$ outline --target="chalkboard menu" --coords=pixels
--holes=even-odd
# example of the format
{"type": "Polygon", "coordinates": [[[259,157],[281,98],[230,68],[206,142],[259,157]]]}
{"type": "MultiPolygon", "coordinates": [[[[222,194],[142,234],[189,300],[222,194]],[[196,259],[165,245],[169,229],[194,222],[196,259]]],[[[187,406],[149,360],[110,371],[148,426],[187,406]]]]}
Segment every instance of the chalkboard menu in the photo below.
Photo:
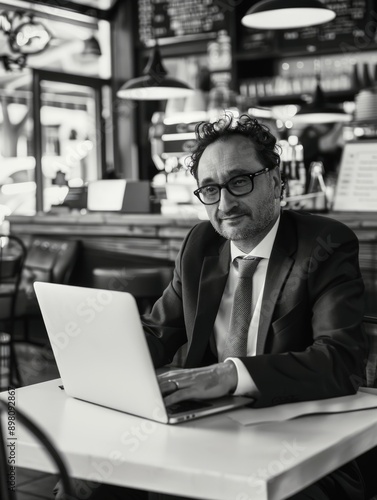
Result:
{"type": "Polygon", "coordinates": [[[377,14],[374,8],[374,0],[323,0],[323,3],[332,10],[336,12],[336,16],[334,20],[328,23],[322,25],[292,30],[278,32],[279,44],[280,50],[285,54],[289,53],[318,52],[332,50],[339,52],[354,52],[377,46],[375,36],[377,24],[377,14]]]}
{"type": "Polygon", "coordinates": [[[333,21],[320,25],[297,29],[283,30],[257,30],[241,26],[241,19],[245,10],[241,3],[238,14],[237,23],[239,25],[238,42],[239,51],[258,57],[265,56],[269,54],[274,56],[285,55],[302,55],[310,53],[322,53],[335,52],[348,53],[361,51],[367,49],[373,49],[377,47],[377,0],[322,0],[325,5],[337,14],[333,21]]]}
{"type": "Polygon", "coordinates": [[[215,32],[224,29],[228,29],[228,22],[229,14],[223,6],[223,2],[216,0],[185,0],[184,2],[181,0],[138,0],[139,32],[140,41],[145,45],[149,45],[149,42],[156,39],[175,37],[186,37],[189,35],[202,35],[215,32]]]}

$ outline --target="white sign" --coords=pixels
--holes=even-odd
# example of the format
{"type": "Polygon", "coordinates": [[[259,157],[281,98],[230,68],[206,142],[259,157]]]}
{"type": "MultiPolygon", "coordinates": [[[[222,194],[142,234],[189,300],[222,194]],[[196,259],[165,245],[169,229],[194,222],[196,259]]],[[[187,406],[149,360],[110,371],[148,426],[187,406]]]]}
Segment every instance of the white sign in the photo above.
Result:
{"type": "Polygon", "coordinates": [[[358,211],[371,212],[377,211],[377,141],[362,141],[345,143],[336,190],[333,209],[335,211],[358,211]]]}

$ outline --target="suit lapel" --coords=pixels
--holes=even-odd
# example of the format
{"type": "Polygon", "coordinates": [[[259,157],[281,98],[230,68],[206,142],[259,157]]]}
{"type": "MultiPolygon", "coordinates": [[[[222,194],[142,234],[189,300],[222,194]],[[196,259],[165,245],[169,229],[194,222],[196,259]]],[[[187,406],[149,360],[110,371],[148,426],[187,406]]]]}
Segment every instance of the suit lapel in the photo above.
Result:
{"type": "Polygon", "coordinates": [[[272,251],[267,271],[265,286],[263,295],[258,334],[256,352],[257,355],[263,353],[269,328],[271,323],[273,312],[280,294],[281,289],[294,262],[292,256],[296,250],[297,246],[297,237],[295,231],[286,214],[283,211],[278,230],[272,251]]]}
{"type": "Polygon", "coordinates": [[[218,311],[222,296],[227,280],[229,272],[230,252],[230,242],[226,241],[221,248],[219,254],[212,256],[208,256],[204,259],[202,268],[198,298],[198,304],[194,322],[192,340],[188,347],[188,353],[185,365],[186,368],[198,366],[204,356],[218,311]]]}
{"type": "MultiPolygon", "coordinates": [[[[220,249],[219,254],[205,257],[203,263],[198,295],[198,304],[194,322],[192,339],[188,346],[188,353],[185,365],[186,368],[195,367],[201,363],[208,344],[226,283],[228,278],[230,257],[230,242],[226,241],[220,249]]],[[[297,247],[297,238],[295,229],[287,215],[283,211],[271,255],[267,272],[262,304],[258,334],[256,354],[264,353],[264,348],[274,309],[282,287],[294,262],[293,256],[297,247]]]]}

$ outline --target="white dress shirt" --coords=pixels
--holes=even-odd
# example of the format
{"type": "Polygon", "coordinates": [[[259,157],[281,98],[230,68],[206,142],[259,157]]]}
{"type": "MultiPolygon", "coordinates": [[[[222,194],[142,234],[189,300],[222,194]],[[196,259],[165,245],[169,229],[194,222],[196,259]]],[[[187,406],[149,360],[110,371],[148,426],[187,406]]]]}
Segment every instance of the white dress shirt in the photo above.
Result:
{"type": "MultiPolygon", "coordinates": [[[[216,319],[214,325],[214,332],[218,356],[220,359],[224,349],[230,321],[233,298],[238,277],[238,272],[234,264],[234,260],[238,257],[243,257],[248,256],[259,257],[262,259],[259,263],[253,276],[252,293],[252,302],[251,306],[252,316],[248,332],[247,351],[247,356],[254,356],[256,352],[257,336],[259,324],[262,300],[269,260],[280,220],[280,215],[273,227],[261,242],[248,254],[246,254],[237,248],[231,240],[231,264],[228,279],[223,294],[216,319]]],[[[237,358],[230,357],[226,359],[234,362],[237,370],[238,378],[238,383],[234,395],[245,395],[252,396],[257,394],[257,389],[253,380],[243,363],[237,358]]]]}

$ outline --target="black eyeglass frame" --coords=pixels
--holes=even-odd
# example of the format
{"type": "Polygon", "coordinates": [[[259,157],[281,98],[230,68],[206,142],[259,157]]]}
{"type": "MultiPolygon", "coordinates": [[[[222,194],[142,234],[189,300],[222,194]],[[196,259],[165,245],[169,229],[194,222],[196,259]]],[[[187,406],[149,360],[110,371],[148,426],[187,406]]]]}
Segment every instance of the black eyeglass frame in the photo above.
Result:
{"type": "Polygon", "coordinates": [[[211,205],[215,204],[219,202],[221,197],[221,190],[225,188],[231,195],[237,197],[241,197],[251,193],[254,189],[254,178],[258,176],[267,173],[273,169],[266,167],[261,170],[254,173],[248,174],[239,174],[232,177],[227,181],[221,184],[217,184],[215,183],[202,186],[195,190],[193,193],[199,200],[199,201],[205,205],[211,205]],[[236,194],[232,192],[229,186],[229,182],[238,177],[246,177],[250,178],[251,182],[251,188],[248,192],[240,194],[236,194]],[[209,203],[204,202],[200,197],[201,191],[206,188],[211,186],[218,188],[218,197],[217,201],[209,203]]]}

